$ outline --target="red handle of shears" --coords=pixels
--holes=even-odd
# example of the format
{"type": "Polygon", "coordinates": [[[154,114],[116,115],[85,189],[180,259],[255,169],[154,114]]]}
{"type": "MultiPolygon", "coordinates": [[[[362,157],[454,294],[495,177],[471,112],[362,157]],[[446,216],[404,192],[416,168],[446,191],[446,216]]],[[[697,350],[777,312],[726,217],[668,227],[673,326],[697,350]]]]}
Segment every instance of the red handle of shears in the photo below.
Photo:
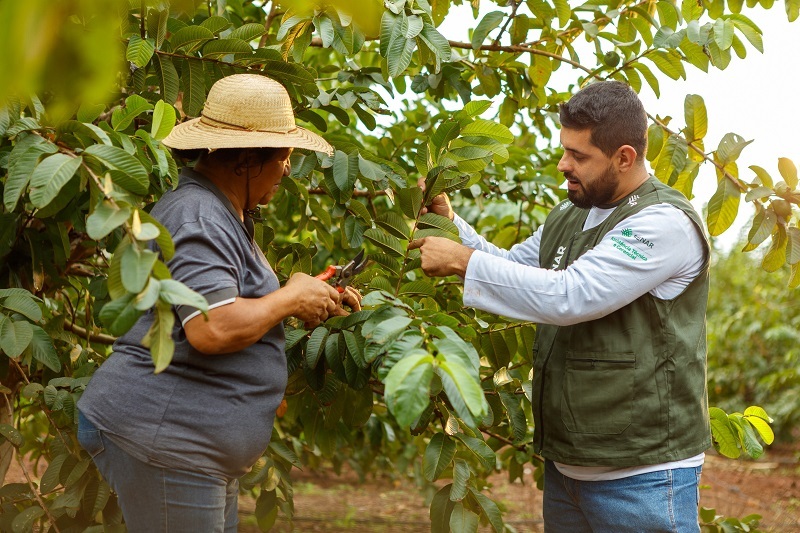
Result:
{"type": "MultiPolygon", "coordinates": [[[[325,271],[315,276],[316,278],[321,280],[326,281],[333,277],[337,273],[337,269],[334,265],[329,265],[325,271]]],[[[345,290],[343,287],[337,286],[336,289],[339,293],[343,293],[345,290]]]]}

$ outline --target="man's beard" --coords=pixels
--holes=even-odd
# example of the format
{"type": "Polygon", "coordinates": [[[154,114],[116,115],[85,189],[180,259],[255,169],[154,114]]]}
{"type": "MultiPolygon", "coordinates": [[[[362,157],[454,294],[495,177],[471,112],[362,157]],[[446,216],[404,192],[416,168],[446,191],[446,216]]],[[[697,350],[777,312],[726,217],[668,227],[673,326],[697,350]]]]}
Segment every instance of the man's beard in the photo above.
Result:
{"type": "MultiPolygon", "coordinates": [[[[568,190],[568,198],[576,207],[583,208],[589,208],[594,206],[607,205],[611,203],[617,190],[619,182],[617,174],[612,165],[609,165],[605,171],[596,179],[587,184],[580,181],[578,190],[568,190]]],[[[574,179],[574,175],[570,173],[564,173],[565,178],[574,179]]]]}

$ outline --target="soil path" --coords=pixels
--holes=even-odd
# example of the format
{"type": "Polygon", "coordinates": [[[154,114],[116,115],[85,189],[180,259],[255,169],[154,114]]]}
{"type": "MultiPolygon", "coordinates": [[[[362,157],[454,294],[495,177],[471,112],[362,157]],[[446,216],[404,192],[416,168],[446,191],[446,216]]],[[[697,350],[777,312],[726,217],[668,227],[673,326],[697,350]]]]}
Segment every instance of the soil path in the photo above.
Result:
{"type": "MultiPolygon", "coordinates": [[[[331,472],[305,473],[295,471],[295,510],[294,531],[335,533],[344,532],[398,533],[431,531],[426,496],[413,486],[405,486],[387,479],[369,479],[361,484],[352,472],[339,476],[331,472]]],[[[701,506],[715,509],[719,515],[741,518],[753,513],[762,514],[761,529],[775,533],[800,533],[800,443],[793,446],[775,446],[759,461],[726,459],[711,452],[707,454],[701,482],[701,506]]],[[[528,474],[525,486],[518,481],[510,485],[503,474],[492,477],[491,497],[505,507],[505,521],[519,533],[542,532],[541,495],[528,474]]],[[[244,496],[241,500],[241,532],[258,532],[252,513],[254,502],[244,496]]],[[[280,518],[272,531],[285,532],[292,531],[292,525],[280,518]]]]}

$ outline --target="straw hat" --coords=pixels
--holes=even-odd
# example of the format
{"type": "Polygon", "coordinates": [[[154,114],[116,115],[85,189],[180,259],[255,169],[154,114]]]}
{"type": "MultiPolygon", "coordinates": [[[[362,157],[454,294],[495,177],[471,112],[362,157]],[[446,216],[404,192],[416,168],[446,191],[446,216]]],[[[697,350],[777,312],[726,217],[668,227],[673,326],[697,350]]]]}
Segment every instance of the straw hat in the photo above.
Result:
{"type": "Polygon", "coordinates": [[[333,155],[333,148],[322,137],[306,129],[296,126],[291,101],[287,92],[281,84],[265,76],[254,74],[237,74],[220,79],[210,89],[201,117],[178,124],[162,142],[167,146],[177,149],[267,148],[291,147],[308,149],[333,155]]]}

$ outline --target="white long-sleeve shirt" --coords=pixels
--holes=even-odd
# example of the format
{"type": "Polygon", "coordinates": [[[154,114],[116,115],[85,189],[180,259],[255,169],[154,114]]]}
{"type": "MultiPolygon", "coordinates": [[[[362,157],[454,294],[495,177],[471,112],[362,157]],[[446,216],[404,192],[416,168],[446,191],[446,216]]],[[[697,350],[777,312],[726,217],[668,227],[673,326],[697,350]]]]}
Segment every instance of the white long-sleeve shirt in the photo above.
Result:
{"type": "MultiPolygon", "coordinates": [[[[463,303],[468,306],[516,319],[563,326],[597,319],[625,306],[647,292],[660,299],[672,299],[679,295],[701,271],[704,260],[703,242],[692,221],[680,210],[670,204],[663,203],[647,207],[625,219],[604,236],[598,244],[562,270],[551,270],[552,265],[539,265],[539,249],[543,226],[532,236],[506,251],[488,242],[460,217],[454,217],[463,244],[476,250],[470,258],[465,275],[463,303]]],[[[670,463],[627,468],[574,466],[555,463],[563,475],[580,480],[611,480],[661,470],[698,466],[703,463],[704,453],[694,457],[670,463]]],[[[605,220],[614,210],[593,207],[582,229],[593,228],[605,220]]]]}

